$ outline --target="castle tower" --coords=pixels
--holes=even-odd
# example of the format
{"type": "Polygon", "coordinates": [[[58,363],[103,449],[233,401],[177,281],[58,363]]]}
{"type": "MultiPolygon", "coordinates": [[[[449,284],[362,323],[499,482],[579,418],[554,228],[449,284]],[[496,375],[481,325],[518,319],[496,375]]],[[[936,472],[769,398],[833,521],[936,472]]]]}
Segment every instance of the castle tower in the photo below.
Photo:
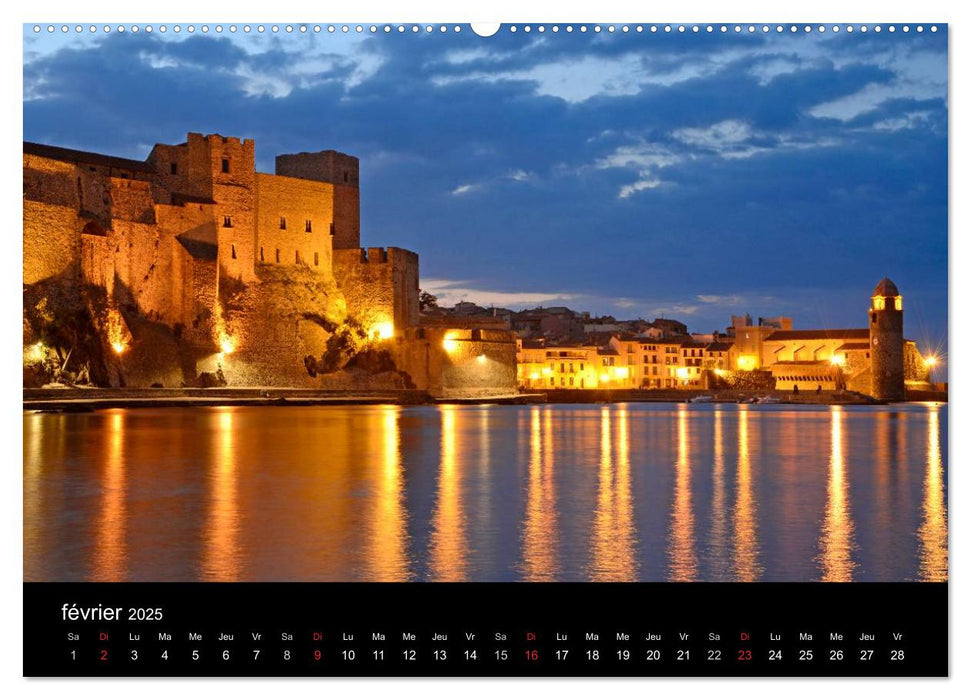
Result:
{"type": "Polygon", "coordinates": [[[360,245],[360,213],[359,158],[332,150],[325,151],[310,153],[284,154],[276,156],[275,173],[279,175],[327,183],[333,186],[333,218],[331,232],[333,249],[358,249],[360,245]]]}
{"type": "Polygon", "coordinates": [[[256,237],[255,149],[253,139],[241,139],[214,134],[205,136],[189,132],[186,146],[185,165],[186,193],[210,199],[214,204],[215,228],[220,273],[248,282],[255,279],[256,237]]]}
{"type": "Polygon", "coordinates": [[[892,401],[903,400],[905,396],[904,388],[903,333],[903,317],[902,298],[895,284],[889,278],[885,278],[878,283],[873,293],[869,313],[870,351],[871,355],[871,393],[876,399],[892,401]]]}

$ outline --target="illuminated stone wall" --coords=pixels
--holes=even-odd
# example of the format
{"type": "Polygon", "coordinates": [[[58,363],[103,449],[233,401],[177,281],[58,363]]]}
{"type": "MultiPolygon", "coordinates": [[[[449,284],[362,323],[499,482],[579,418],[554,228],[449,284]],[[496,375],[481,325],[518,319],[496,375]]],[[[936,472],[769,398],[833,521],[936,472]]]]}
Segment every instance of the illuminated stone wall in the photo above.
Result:
{"type": "Polygon", "coordinates": [[[445,327],[422,327],[409,330],[403,337],[396,339],[395,349],[396,363],[400,369],[408,374],[414,384],[427,390],[432,396],[444,398],[501,396],[517,393],[516,363],[516,335],[508,330],[476,329],[453,329],[445,327]]]}
{"type": "Polygon", "coordinates": [[[393,334],[397,336],[406,328],[417,326],[419,321],[418,256],[410,251],[393,248],[337,249],[333,250],[333,275],[347,302],[347,313],[354,317],[371,334],[391,324],[393,334]]]}
{"type": "Polygon", "coordinates": [[[360,214],[359,161],[356,157],[330,150],[313,153],[283,154],[276,157],[275,169],[277,175],[330,184],[333,204],[333,248],[338,249],[356,249],[360,247],[360,214]]]}
{"type": "Polygon", "coordinates": [[[257,263],[289,265],[302,264],[319,273],[330,277],[332,268],[331,259],[332,242],[330,232],[334,216],[334,185],[275,175],[257,174],[258,200],[257,263]],[[307,221],[311,230],[307,231],[307,221]]]}

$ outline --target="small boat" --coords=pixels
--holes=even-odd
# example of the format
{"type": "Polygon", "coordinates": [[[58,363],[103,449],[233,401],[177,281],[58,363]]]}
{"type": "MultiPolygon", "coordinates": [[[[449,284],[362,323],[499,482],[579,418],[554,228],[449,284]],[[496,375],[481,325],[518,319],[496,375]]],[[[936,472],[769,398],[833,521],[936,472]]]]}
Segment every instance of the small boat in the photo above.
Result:
{"type": "Polygon", "coordinates": [[[777,397],[771,396],[763,396],[758,399],[755,403],[762,404],[777,404],[781,403],[781,399],[777,397]]]}
{"type": "Polygon", "coordinates": [[[688,403],[710,403],[714,401],[714,397],[710,395],[700,395],[688,399],[688,403]]]}

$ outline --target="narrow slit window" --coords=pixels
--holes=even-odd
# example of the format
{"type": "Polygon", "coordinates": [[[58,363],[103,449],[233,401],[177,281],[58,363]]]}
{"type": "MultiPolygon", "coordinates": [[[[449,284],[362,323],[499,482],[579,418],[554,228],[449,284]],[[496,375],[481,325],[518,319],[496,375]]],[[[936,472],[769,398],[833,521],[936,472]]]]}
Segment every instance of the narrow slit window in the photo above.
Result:
{"type": "Polygon", "coordinates": [[[281,216],[280,218],[280,222],[279,227],[281,230],[286,230],[287,226],[286,218],[285,216],[281,216]]]}
{"type": "Polygon", "coordinates": [[[315,266],[319,266],[319,253],[315,251],[314,256],[314,264],[315,266]]]}
{"type": "Polygon", "coordinates": [[[300,256],[299,251],[295,251],[295,262],[296,264],[300,264],[300,256]]]}
{"type": "Polygon", "coordinates": [[[174,162],[170,164],[170,173],[174,175],[178,173],[178,168],[177,163],[174,162]]]}
{"type": "Polygon", "coordinates": [[[262,246],[260,248],[260,261],[262,262],[266,261],[264,259],[264,250],[262,246]]]}
{"type": "Polygon", "coordinates": [[[228,174],[230,171],[230,160],[226,158],[222,158],[222,172],[228,174]]]}
{"type": "Polygon", "coordinates": [[[276,249],[275,254],[275,259],[276,263],[280,263],[280,250],[278,249],[276,249]]]}
{"type": "Polygon", "coordinates": [[[310,233],[312,232],[312,221],[310,220],[306,220],[305,223],[305,232],[310,233]]]}
{"type": "Polygon", "coordinates": [[[235,245],[231,245],[231,255],[232,259],[237,259],[237,255],[235,245]]]}
{"type": "Polygon", "coordinates": [[[233,228],[231,216],[224,216],[223,227],[226,228],[233,228]]]}

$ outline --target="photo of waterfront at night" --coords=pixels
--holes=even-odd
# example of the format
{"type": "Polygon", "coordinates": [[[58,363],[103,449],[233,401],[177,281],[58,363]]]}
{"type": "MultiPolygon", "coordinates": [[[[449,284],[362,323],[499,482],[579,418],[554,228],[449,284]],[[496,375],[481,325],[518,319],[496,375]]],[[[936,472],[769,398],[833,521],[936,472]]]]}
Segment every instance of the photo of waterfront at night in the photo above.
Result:
{"type": "Polygon", "coordinates": [[[24,425],[25,581],[942,581],[947,579],[947,407],[921,404],[869,407],[617,404],[595,405],[397,407],[379,406],[103,410],[92,414],[27,414],[24,425]]]}
{"type": "Polygon", "coordinates": [[[284,33],[240,25],[225,30],[54,31],[24,26],[23,259],[24,580],[83,582],[945,582],[948,578],[947,28],[923,31],[652,31],[644,26],[546,25],[481,37],[466,27],[299,25],[284,33]]]}

